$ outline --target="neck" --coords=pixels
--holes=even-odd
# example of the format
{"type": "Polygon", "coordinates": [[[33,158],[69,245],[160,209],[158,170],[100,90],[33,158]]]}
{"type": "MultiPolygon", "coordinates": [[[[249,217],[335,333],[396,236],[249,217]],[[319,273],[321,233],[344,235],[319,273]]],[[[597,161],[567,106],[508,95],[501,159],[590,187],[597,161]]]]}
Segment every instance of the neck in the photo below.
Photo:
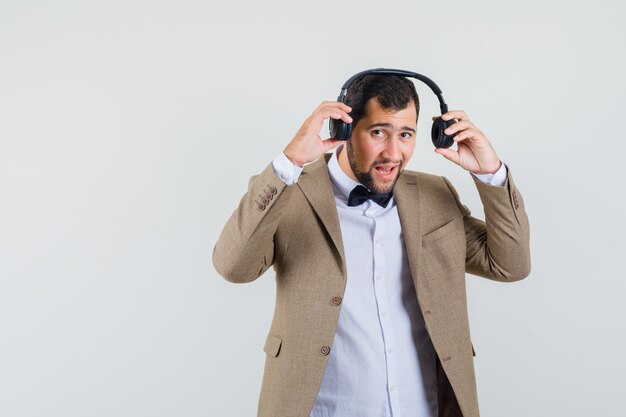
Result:
{"type": "Polygon", "coordinates": [[[358,181],[350,165],[347,154],[347,142],[339,148],[338,161],[341,168],[348,177],[356,181],[358,181]]]}

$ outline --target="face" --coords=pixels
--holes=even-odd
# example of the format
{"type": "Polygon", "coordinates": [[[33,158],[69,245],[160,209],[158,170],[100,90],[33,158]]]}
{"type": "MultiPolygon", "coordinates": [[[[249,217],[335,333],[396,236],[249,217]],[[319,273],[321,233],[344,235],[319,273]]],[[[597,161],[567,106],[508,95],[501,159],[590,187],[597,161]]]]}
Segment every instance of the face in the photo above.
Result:
{"type": "Polygon", "coordinates": [[[412,156],[414,149],[417,118],[417,113],[413,101],[404,109],[397,111],[381,108],[376,98],[368,100],[365,115],[353,128],[352,135],[339,157],[340,164],[345,172],[353,179],[357,180],[373,192],[380,193],[386,193],[391,192],[400,174],[412,156]]]}

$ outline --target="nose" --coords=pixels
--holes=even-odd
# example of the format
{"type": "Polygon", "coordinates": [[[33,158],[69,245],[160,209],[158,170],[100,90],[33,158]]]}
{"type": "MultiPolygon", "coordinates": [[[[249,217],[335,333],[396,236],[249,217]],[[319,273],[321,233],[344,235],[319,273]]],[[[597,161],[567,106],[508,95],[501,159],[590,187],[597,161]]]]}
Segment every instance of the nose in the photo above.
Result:
{"type": "Polygon", "coordinates": [[[385,141],[384,149],[381,154],[387,160],[393,161],[395,162],[401,160],[401,155],[399,143],[399,138],[394,136],[385,141]]]}

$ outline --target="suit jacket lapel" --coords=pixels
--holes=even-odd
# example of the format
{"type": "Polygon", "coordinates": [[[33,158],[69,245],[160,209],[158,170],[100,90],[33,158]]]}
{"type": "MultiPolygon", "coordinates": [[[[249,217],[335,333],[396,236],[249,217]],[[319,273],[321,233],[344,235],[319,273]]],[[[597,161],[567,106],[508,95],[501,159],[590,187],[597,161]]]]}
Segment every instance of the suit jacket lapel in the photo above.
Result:
{"type": "Polygon", "coordinates": [[[300,177],[297,183],[303,192],[326,229],[339,254],[341,261],[341,266],[345,276],[345,258],[343,244],[332,184],[329,176],[326,162],[331,154],[326,154],[325,156],[307,167],[300,177]]]}
{"type": "Polygon", "coordinates": [[[421,209],[420,188],[417,176],[413,174],[403,173],[396,183],[394,190],[394,197],[396,201],[408,257],[414,283],[417,289],[417,284],[418,261],[421,251],[422,242],[421,219],[421,209]]]}

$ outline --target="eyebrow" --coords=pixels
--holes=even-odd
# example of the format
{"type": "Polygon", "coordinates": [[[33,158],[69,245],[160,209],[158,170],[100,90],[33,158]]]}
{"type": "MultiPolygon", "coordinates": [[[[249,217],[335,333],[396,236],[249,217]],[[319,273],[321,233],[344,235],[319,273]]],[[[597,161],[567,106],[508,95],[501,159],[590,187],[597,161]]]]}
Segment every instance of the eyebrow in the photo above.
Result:
{"type": "MultiPolygon", "coordinates": [[[[367,130],[377,127],[393,128],[393,125],[390,123],[376,123],[369,125],[367,128],[367,130]]],[[[403,131],[407,130],[413,132],[414,134],[417,130],[408,126],[404,126],[399,130],[403,131]]]]}

